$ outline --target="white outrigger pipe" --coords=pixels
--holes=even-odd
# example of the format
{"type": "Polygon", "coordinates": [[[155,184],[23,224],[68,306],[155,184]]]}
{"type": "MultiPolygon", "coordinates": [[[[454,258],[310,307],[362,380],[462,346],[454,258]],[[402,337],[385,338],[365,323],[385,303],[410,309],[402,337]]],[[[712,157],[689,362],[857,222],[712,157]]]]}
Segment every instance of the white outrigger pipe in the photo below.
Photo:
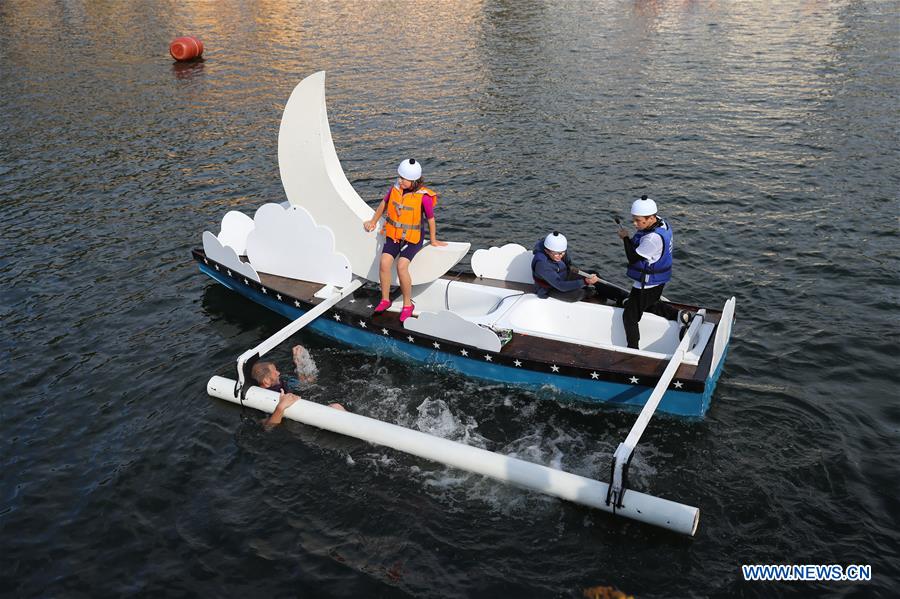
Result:
{"type": "MultiPolygon", "coordinates": [[[[697,528],[699,517],[698,508],[633,491],[628,492],[628,504],[620,507],[607,505],[608,485],[602,482],[438,437],[374,419],[303,400],[299,400],[285,410],[284,416],[295,421],[363,440],[515,485],[687,535],[693,536],[697,528]]],[[[273,412],[279,400],[279,394],[259,387],[249,387],[243,402],[235,392],[235,381],[214,375],[208,382],[208,395],[269,413],[273,412]]]]}
{"type": "MultiPolygon", "coordinates": [[[[613,455],[612,470],[612,477],[606,502],[616,510],[624,509],[623,500],[627,486],[626,475],[634,450],[687,352],[690,348],[703,323],[705,310],[700,310],[693,318],[689,327],[681,341],[625,440],[618,446],[613,455]]],[[[631,503],[633,490],[628,496],[631,503]]]]}
{"type": "Polygon", "coordinates": [[[262,356],[308,324],[363,285],[364,280],[356,279],[311,309],[253,348],[246,351],[239,356],[237,362],[238,381],[236,383],[235,392],[239,394],[245,389],[247,377],[246,366],[262,356]]]}

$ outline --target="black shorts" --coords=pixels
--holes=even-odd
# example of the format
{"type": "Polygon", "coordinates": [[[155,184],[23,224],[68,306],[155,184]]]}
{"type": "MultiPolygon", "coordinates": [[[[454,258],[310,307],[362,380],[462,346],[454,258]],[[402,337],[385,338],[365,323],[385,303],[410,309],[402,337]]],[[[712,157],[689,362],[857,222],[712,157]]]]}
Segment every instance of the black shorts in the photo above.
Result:
{"type": "Polygon", "coordinates": [[[423,247],[423,240],[416,244],[411,244],[405,241],[396,241],[390,238],[386,238],[382,251],[383,254],[388,254],[395,258],[400,257],[406,258],[411,261],[414,257],[423,247]]]}

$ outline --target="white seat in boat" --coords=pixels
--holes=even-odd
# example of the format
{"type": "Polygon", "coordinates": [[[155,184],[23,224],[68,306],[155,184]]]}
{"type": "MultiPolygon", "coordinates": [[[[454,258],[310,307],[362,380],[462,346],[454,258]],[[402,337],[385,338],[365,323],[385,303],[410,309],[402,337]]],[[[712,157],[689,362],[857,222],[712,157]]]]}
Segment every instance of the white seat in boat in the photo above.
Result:
{"type": "Polygon", "coordinates": [[[413,300],[418,312],[448,310],[470,321],[489,326],[503,315],[515,302],[514,297],[518,299],[527,294],[522,291],[460,281],[441,279],[424,286],[413,288],[413,300]]]}

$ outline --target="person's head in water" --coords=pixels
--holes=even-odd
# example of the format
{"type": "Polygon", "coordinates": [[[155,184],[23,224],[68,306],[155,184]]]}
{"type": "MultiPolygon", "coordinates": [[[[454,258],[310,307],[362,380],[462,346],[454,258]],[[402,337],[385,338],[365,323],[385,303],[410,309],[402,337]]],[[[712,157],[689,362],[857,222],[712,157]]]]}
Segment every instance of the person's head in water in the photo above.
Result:
{"type": "Polygon", "coordinates": [[[267,389],[279,385],[280,381],[280,373],[274,363],[270,362],[258,362],[251,368],[251,376],[256,381],[259,386],[267,389]]]}

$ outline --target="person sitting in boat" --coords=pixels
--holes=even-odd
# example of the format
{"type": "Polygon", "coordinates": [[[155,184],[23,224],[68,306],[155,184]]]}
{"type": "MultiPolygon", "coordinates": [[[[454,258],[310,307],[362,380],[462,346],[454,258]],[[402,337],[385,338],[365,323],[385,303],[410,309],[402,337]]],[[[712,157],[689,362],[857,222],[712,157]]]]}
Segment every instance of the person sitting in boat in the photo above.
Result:
{"type": "Polygon", "coordinates": [[[427,219],[431,245],[444,247],[447,243],[437,240],[434,209],[437,204],[437,194],[425,186],[420,163],[411,158],[401,162],[398,168],[399,178],[386,194],[371,220],[364,222],[365,231],[373,231],[381,217],[386,212],[384,230],[385,238],[380,261],[380,279],[382,299],[375,309],[376,315],[385,311],[391,306],[390,295],[391,269],[396,258],[397,272],[403,299],[400,321],[405,321],[413,312],[414,306],[411,300],[411,278],[409,272],[409,264],[423,246],[422,221],[427,219]]]}
{"type": "MultiPolygon", "coordinates": [[[[282,422],[285,410],[301,398],[294,393],[286,392],[286,385],[282,382],[280,373],[273,362],[258,362],[251,368],[251,376],[261,388],[279,392],[279,400],[273,413],[263,421],[263,427],[270,429],[282,422]]],[[[310,384],[316,381],[317,370],[308,351],[299,345],[292,349],[298,376],[301,382],[310,384]]],[[[330,403],[329,407],[340,410],[346,411],[345,407],[338,403],[330,403]]]]}
{"type": "Polygon", "coordinates": [[[582,277],[578,268],[572,265],[571,257],[567,252],[567,240],[561,233],[555,231],[537,241],[533,251],[532,273],[535,283],[534,293],[541,298],[551,297],[569,302],[579,301],[590,295],[596,295],[602,302],[611,299],[618,305],[628,296],[625,292],[601,281],[595,273],[582,277]]]}
{"type": "Polygon", "coordinates": [[[628,264],[627,276],[635,281],[633,285],[623,311],[623,320],[628,348],[639,349],[639,323],[644,312],[649,312],[670,320],[676,320],[685,325],[689,316],[687,312],[680,312],[669,304],[660,301],[665,284],[671,279],[673,259],[673,233],[671,227],[657,214],[658,210],[656,202],[643,194],[640,199],[633,201],[631,208],[632,220],[637,230],[633,236],[629,236],[625,228],[619,228],[618,234],[623,241],[628,264]]]}

